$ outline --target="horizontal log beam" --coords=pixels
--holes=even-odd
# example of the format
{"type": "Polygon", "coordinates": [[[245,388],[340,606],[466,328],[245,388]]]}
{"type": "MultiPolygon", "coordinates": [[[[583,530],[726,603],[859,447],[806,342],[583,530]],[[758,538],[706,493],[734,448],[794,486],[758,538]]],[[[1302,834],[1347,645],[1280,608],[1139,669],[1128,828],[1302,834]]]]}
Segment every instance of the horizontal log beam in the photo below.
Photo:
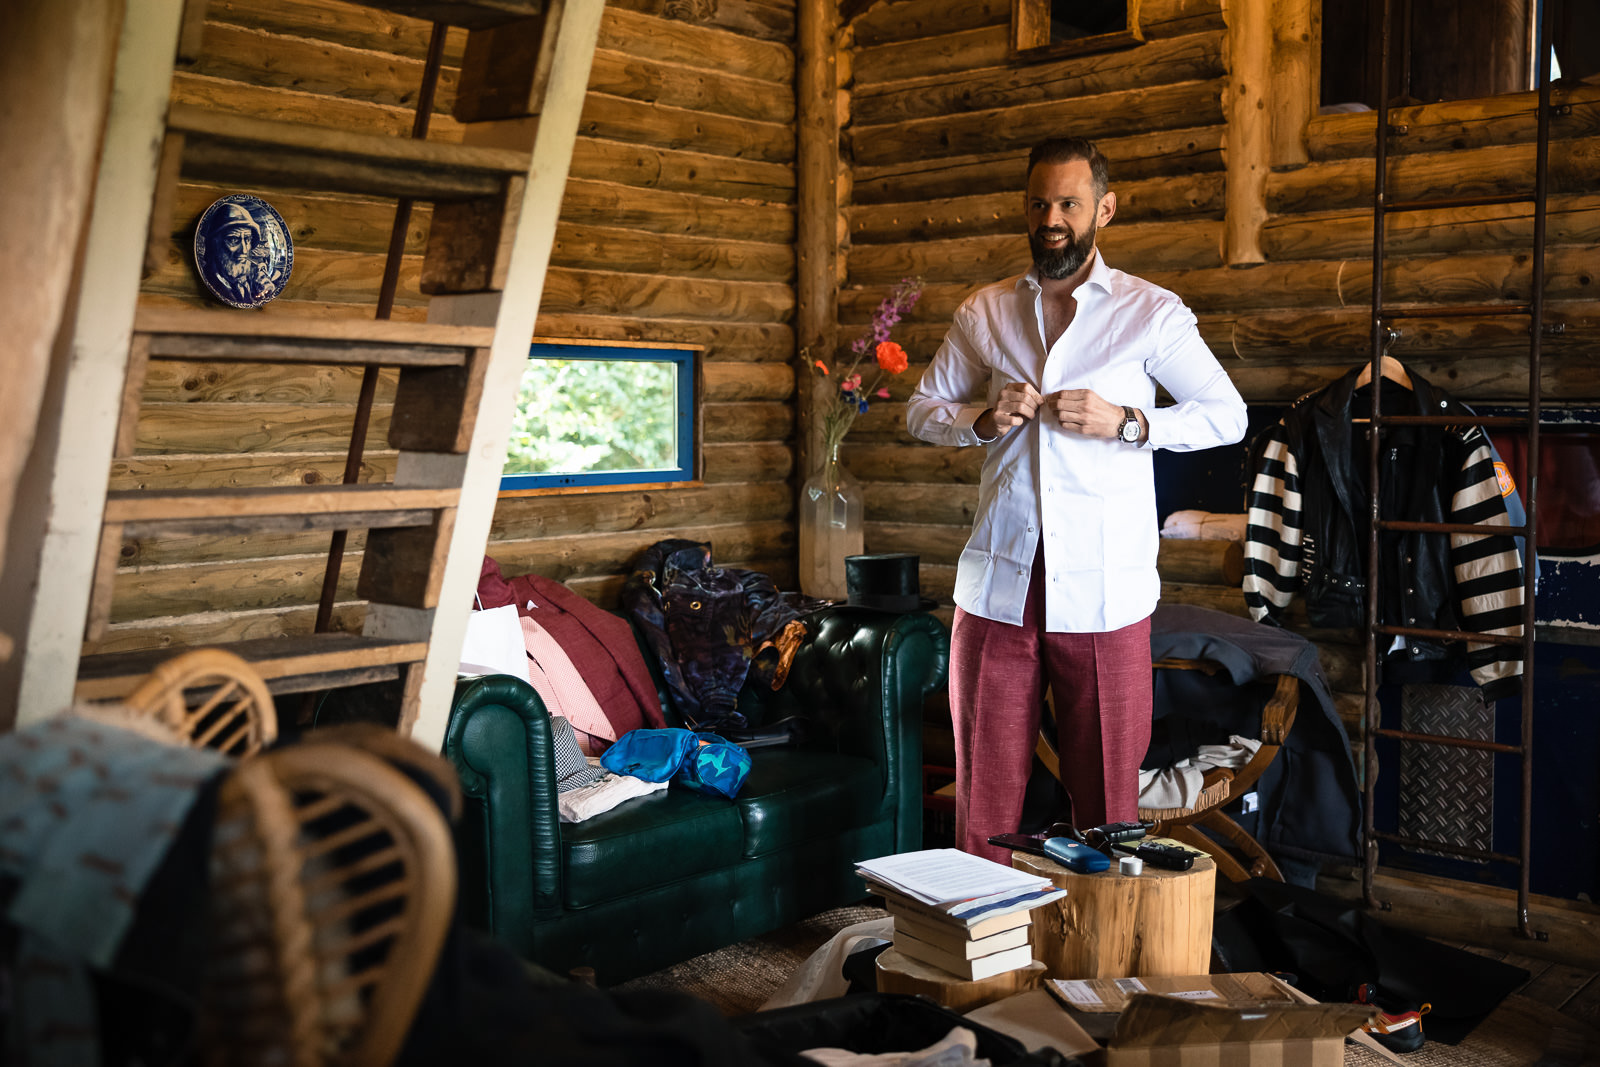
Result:
{"type": "MultiPolygon", "coordinates": [[[[111,619],[115,623],[177,615],[191,615],[214,611],[218,604],[227,604],[230,611],[277,609],[315,604],[319,597],[327,558],[317,555],[229,561],[118,572],[113,589],[111,619]]],[[[360,563],[347,552],[339,583],[339,600],[353,600],[360,563]]]]}
{"type": "Polygon", "coordinates": [[[749,442],[729,444],[708,443],[704,447],[704,481],[708,484],[721,484],[770,480],[785,481],[793,475],[795,465],[794,448],[788,444],[768,442],[749,442]]]}
{"type": "Polygon", "coordinates": [[[768,123],[792,123],[795,115],[795,99],[792,93],[774,92],[771,80],[727,74],[716,68],[716,56],[705,56],[694,66],[653,62],[637,57],[636,46],[630,45],[628,51],[595,50],[588,90],[661,105],[768,123]]]}
{"type": "MultiPolygon", "coordinates": [[[[350,100],[415,109],[425,62],[385,52],[369,51],[326,40],[279,34],[207,20],[199,59],[189,70],[198,76],[350,100]]],[[[454,67],[440,67],[434,111],[449,115],[457,90],[458,69],[454,67]]]]}
{"type": "MultiPolygon", "coordinates": [[[[1389,114],[1390,129],[1405,127],[1407,132],[1390,137],[1388,152],[1392,155],[1453,151],[1514,143],[1532,143],[1537,137],[1537,92],[1522,92],[1470,100],[1449,101],[1392,109],[1389,114]]],[[[1375,155],[1376,112],[1314,116],[1307,126],[1305,140],[1312,160],[1329,160],[1362,157],[1370,159],[1375,155]]],[[[1570,113],[1551,116],[1552,140],[1600,135],[1600,86],[1552,86],[1551,104],[1571,107],[1570,113]]]]}
{"type": "Polygon", "coordinates": [[[733,281],[791,283],[795,273],[795,253],[792,245],[761,243],[720,238],[651,233],[617,227],[562,223],[557,229],[549,260],[552,266],[594,270],[609,270],[629,274],[667,274],[733,281]]]}
{"type": "Polygon", "coordinates": [[[583,224],[603,223],[608,226],[666,234],[701,235],[722,239],[784,244],[792,243],[796,232],[794,209],[781,204],[736,202],[721,198],[657,189],[641,189],[614,182],[572,179],[566,184],[562,207],[562,221],[583,224]]]}
{"type": "Polygon", "coordinates": [[[877,480],[880,472],[852,465],[847,458],[846,467],[862,481],[865,520],[869,523],[892,523],[970,526],[976,513],[979,489],[974,485],[935,484],[877,480]]]}
{"type": "Polygon", "coordinates": [[[707,444],[766,441],[788,441],[794,436],[795,414],[792,403],[742,402],[706,405],[701,429],[707,444]]]}
{"type": "Polygon", "coordinates": [[[575,141],[569,179],[616,183],[633,188],[653,189],[725,199],[748,199],[776,205],[792,205],[795,201],[795,178],[793,168],[784,164],[717,156],[701,152],[664,148],[581,136],[575,141]]]}
{"type": "MultiPolygon", "coordinates": [[[[235,363],[215,363],[181,360],[154,360],[149,364],[142,396],[145,403],[242,402],[305,404],[356,404],[364,370],[354,366],[311,365],[296,367],[291,374],[278,365],[235,363]]],[[[376,403],[382,407],[392,403],[398,371],[391,368],[380,371],[376,403]]]]}
{"type": "Polygon", "coordinates": [[[541,310],[556,314],[617,314],[633,317],[693,318],[745,322],[787,322],[794,313],[794,293],[790,286],[780,283],[738,282],[668,277],[657,275],[621,275],[599,270],[579,270],[552,268],[548,272],[541,298],[541,310]]]}
{"type": "MultiPolygon", "coordinates": [[[[369,253],[386,253],[395,213],[395,202],[335,194],[319,195],[287,190],[254,189],[254,193],[269,202],[283,216],[297,253],[303,249],[318,248],[369,253]]],[[[234,189],[219,184],[183,182],[179,184],[172,219],[174,240],[191,254],[195,223],[208,206],[234,189]]],[[[408,224],[404,253],[420,256],[425,252],[431,206],[417,203],[408,224]]]]}
{"type": "MultiPolygon", "coordinates": [[[[298,93],[292,90],[203,77],[177,69],[173,76],[171,104],[190,105],[221,113],[331,126],[344,130],[394,137],[408,137],[414,122],[414,108],[379,104],[328,96],[298,93]]],[[[436,115],[430,123],[430,139],[445,143],[458,143],[461,139],[461,125],[448,115],[436,115]]]]}
{"type": "MultiPolygon", "coordinates": [[[[1506,249],[1532,245],[1533,205],[1521,203],[1409,212],[1386,219],[1385,256],[1467,252],[1488,248],[1506,249]]],[[[1269,260],[1369,258],[1372,250],[1372,213],[1368,210],[1277,216],[1266,222],[1260,239],[1269,260]]],[[[1551,196],[1546,203],[1547,244],[1600,244],[1600,195],[1551,196]]]]}
{"type": "Polygon", "coordinates": [[[791,124],[762,122],[661,105],[590,91],[580,117],[579,134],[672,149],[692,149],[710,154],[775,163],[792,163],[795,150],[793,128],[791,124]]]}
{"type": "Polygon", "coordinates": [[[1159,540],[1157,565],[1162,581],[1239,588],[1243,575],[1243,546],[1241,542],[1218,540],[1194,540],[1164,537],[1159,540]]]}
{"type": "MultiPolygon", "coordinates": [[[[1242,269],[1138,270],[1148,280],[1177,292],[1194,311],[1239,311],[1274,308],[1371,307],[1371,265],[1367,260],[1352,260],[1261,264],[1242,269]]],[[[1387,305],[1473,305],[1527,302],[1531,277],[1530,257],[1526,252],[1385,259],[1384,296],[1387,305]]],[[[1554,246],[1546,253],[1545,298],[1554,301],[1594,299],[1600,288],[1591,249],[1572,246],[1554,246]]]]}
{"type": "MultiPolygon", "coordinates": [[[[112,460],[109,482],[110,490],[163,490],[339,484],[346,460],[343,443],[338,450],[317,454],[280,453],[190,454],[144,455],[112,460]]],[[[393,480],[397,453],[369,448],[364,454],[359,480],[363,482],[388,482],[393,480]]]]}
{"type": "Polygon", "coordinates": [[[1221,31],[1151,42],[1140,48],[1088,54],[1024,66],[991,67],[958,74],[925,75],[860,87],[852,96],[852,121],[858,126],[875,126],[950,115],[976,110],[993,110],[1147,87],[1157,79],[1163,83],[1217,78],[1225,74],[1221,31]]]}
{"type": "MultiPolygon", "coordinates": [[[[793,39],[795,31],[795,12],[792,4],[776,3],[769,0],[719,0],[713,12],[716,28],[754,38],[786,44],[793,39]]],[[[693,20],[700,16],[684,13],[683,7],[672,0],[609,0],[608,6],[657,17],[693,20]]]]}
{"type": "MultiPolygon", "coordinates": [[[[1019,235],[1025,231],[1024,192],[1018,189],[911,203],[885,203],[857,206],[848,211],[851,243],[857,253],[864,244],[997,234],[1019,235]]],[[[1221,218],[1224,193],[1223,174],[1171,176],[1123,183],[1112,186],[1117,195],[1117,211],[1113,226],[1191,218],[1221,218]]]]}
{"type": "Polygon", "coordinates": [[[849,23],[854,45],[864,48],[983,28],[1008,26],[1011,15],[1011,0],[900,0],[873,4],[849,23]]]}
{"type": "MultiPolygon", "coordinates": [[[[430,23],[368,6],[315,0],[278,0],[264,5],[252,0],[210,0],[205,10],[207,20],[287,35],[307,37],[376,52],[386,52],[409,59],[425,60],[430,36],[430,23]]],[[[465,46],[467,30],[452,27],[447,35],[443,59],[448,66],[459,67],[465,46]]]]}
{"type": "Polygon", "coordinates": [[[846,466],[861,477],[869,476],[875,481],[908,484],[978,485],[986,450],[978,447],[939,447],[921,443],[911,448],[847,437],[841,450],[846,466]]]}
{"type": "Polygon", "coordinates": [[[675,18],[660,18],[608,4],[602,19],[597,47],[655,61],[718,70],[732,75],[758,79],[778,85],[785,91],[793,84],[795,63],[792,49],[785,44],[768,40],[757,40],[717,28],[697,26],[675,18]]]}
{"type": "Polygon", "coordinates": [[[699,521],[677,530],[669,529],[496,542],[492,553],[507,575],[534,573],[559,581],[625,575],[632,567],[639,553],[662,539],[682,538],[711,543],[714,562],[719,566],[729,566],[725,561],[743,558],[777,558],[796,551],[797,537],[792,522],[775,521],[744,524],[709,525],[699,521]]]}
{"type": "MultiPolygon", "coordinates": [[[[317,613],[316,605],[248,611],[206,612],[195,615],[161,617],[111,625],[101,640],[85,647],[85,653],[115,653],[162,649],[176,649],[257,639],[304,636],[313,632],[317,613]]],[[[335,632],[359,634],[365,614],[365,602],[345,601],[335,605],[331,628],[335,632]]]]}
{"type": "Polygon", "coordinates": [[[570,494],[505,498],[498,502],[489,536],[491,557],[497,542],[567,537],[585,534],[635,533],[642,536],[652,530],[692,527],[714,515],[719,525],[786,521],[792,518],[796,504],[792,489],[783,481],[616,493],[570,494]]]}
{"type": "MultiPolygon", "coordinates": [[[[135,537],[124,536],[117,564],[120,570],[135,571],[158,567],[189,566],[205,563],[327,554],[332,534],[328,531],[314,530],[301,532],[263,532],[223,534],[212,533],[182,536],[158,534],[135,537]]],[[[365,545],[365,530],[348,530],[346,551],[358,554],[365,545]]]]}
{"type": "Polygon", "coordinates": [[[1094,139],[1137,130],[1176,129],[1221,123],[1221,80],[1207,80],[1087,96],[1069,100],[1029,104],[896,123],[890,126],[858,126],[849,131],[856,164],[879,165],[898,159],[980,154],[1030,146],[1038,137],[1039,129],[1072,129],[1077,135],[1094,139]]]}
{"type": "MultiPolygon", "coordinates": [[[[257,403],[183,403],[145,405],[140,413],[135,440],[138,453],[186,453],[325,452],[347,448],[355,410],[341,405],[301,405],[257,403]]],[[[389,411],[374,409],[369,435],[374,442],[384,442],[388,431],[389,411]]]]}
{"type": "MultiPolygon", "coordinates": [[[[1020,148],[985,154],[899,161],[854,168],[852,193],[857,205],[913,202],[966,196],[974,189],[1021,193],[1025,186],[1028,149],[1020,148]]],[[[1218,126],[1167,130],[1097,141],[1097,145],[1110,161],[1112,187],[1119,191],[1119,211],[1122,188],[1139,179],[1219,172],[1224,168],[1221,149],[1224,127],[1218,126]]]]}
{"type": "MultiPolygon", "coordinates": [[[[1404,201],[1532,193],[1535,168],[1535,146],[1528,143],[1397,157],[1392,163],[1386,190],[1391,201],[1404,201]]],[[[1275,172],[1268,176],[1266,193],[1269,212],[1276,215],[1354,208],[1372,209],[1374,169],[1370,160],[1355,159],[1311,164],[1293,171],[1275,172]]],[[[1549,149],[1549,190],[1552,194],[1600,192],[1600,136],[1552,142],[1549,149]]]]}
{"type": "Polygon", "coordinates": [[[792,365],[767,363],[745,364],[719,362],[704,364],[704,399],[711,403],[746,401],[789,401],[794,397],[796,390],[795,370],[792,365]]]}
{"type": "Polygon", "coordinates": [[[914,39],[892,42],[860,48],[855,53],[853,63],[857,90],[876,83],[890,82],[921,76],[943,76],[977,68],[999,66],[1011,57],[1009,25],[994,25],[914,39]]]}
{"type": "Polygon", "coordinates": [[[795,345],[792,327],[785,323],[745,323],[550,312],[542,308],[534,330],[537,337],[656,343],[679,343],[701,346],[706,362],[784,362],[794,357],[795,345]]]}

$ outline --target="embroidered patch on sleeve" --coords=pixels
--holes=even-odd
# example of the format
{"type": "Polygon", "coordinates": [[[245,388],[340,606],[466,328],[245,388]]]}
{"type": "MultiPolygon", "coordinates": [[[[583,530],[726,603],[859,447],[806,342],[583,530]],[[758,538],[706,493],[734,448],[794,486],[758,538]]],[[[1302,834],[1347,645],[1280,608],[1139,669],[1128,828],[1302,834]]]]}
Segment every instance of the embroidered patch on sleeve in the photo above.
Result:
{"type": "Polygon", "coordinates": [[[1506,464],[1502,461],[1496,460],[1493,465],[1500,492],[1503,498],[1509,496],[1516,491],[1515,483],[1506,464]]]}

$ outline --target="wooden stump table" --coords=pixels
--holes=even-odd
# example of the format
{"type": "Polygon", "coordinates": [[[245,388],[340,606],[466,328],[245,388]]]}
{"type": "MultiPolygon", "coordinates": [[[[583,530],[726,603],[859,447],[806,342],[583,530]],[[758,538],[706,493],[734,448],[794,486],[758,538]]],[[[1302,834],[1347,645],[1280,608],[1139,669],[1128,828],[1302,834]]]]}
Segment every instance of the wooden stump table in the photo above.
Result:
{"type": "Polygon", "coordinates": [[[1012,867],[1048,879],[1068,892],[1066,897],[1036,909],[1033,914],[1033,949],[1035,959],[1045,964],[1052,979],[1076,979],[1198,975],[1209,973],[1215,890],[1215,863],[1209,856],[1197,855],[1190,871],[1159,870],[1146,863],[1140,876],[1122,876],[1115,865],[1105,872],[1078,874],[1045,857],[1014,851],[1012,867]]]}

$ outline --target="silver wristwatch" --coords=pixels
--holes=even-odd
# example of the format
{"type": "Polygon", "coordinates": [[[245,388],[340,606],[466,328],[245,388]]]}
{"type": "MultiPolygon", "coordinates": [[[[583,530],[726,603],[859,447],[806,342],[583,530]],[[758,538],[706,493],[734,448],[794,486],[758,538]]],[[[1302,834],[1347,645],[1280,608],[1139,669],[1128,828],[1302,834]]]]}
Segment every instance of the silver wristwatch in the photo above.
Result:
{"type": "Polygon", "coordinates": [[[1122,406],[1125,414],[1125,419],[1119,430],[1118,435],[1122,441],[1131,444],[1138,444],[1142,431],[1140,424],[1134,410],[1131,406],[1122,406]]]}

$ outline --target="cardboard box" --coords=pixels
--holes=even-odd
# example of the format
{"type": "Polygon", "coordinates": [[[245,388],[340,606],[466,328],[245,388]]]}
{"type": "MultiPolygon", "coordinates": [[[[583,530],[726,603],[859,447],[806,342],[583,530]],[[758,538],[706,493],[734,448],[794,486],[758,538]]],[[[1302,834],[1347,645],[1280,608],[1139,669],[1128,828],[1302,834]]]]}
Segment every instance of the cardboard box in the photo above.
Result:
{"type": "MultiPolygon", "coordinates": [[[[1345,1038],[1372,1016],[1372,1008],[1351,1004],[1318,1004],[1266,974],[1247,973],[1170,978],[1137,978],[1047,982],[1050,993],[1079,1013],[1117,1016],[1105,1048],[1105,1067],[1292,1067],[1343,1067],[1345,1038]]],[[[1362,1034],[1359,1039],[1391,1062],[1400,1062],[1362,1034]]]]}

